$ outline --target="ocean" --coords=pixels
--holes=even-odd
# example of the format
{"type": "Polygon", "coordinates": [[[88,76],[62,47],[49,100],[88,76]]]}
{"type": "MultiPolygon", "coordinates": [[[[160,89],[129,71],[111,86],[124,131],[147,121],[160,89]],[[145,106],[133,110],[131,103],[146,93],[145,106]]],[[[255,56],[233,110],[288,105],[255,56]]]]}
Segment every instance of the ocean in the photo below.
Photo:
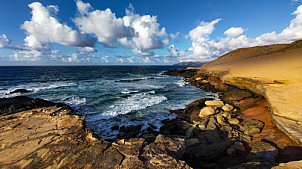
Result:
{"type": "Polygon", "coordinates": [[[179,68],[171,66],[29,66],[23,67],[0,67],[0,97],[13,97],[19,95],[23,95],[34,98],[40,98],[55,102],[61,102],[70,106],[79,114],[83,115],[89,128],[95,133],[106,139],[116,139],[119,130],[112,130],[113,126],[120,126],[142,125],[142,132],[146,131],[151,125],[156,132],[163,124],[161,120],[172,119],[177,116],[168,111],[185,108],[186,105],[202,97],[216,97],[216,95],[204,91],[190,84],[184,83],[182,77],[169,76],[161,75],[165,70],[179,68]],[[31,93],[6,95],[4,94],[17,89],[27,89],[31,93]]]}

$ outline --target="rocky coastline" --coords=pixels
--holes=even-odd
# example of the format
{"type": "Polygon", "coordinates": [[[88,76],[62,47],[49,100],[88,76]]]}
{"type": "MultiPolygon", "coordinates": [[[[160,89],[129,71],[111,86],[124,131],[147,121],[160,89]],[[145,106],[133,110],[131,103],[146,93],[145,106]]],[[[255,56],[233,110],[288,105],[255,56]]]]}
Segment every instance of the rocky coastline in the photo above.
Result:
{"type": "Polygon", "coordinates": [[[183,76],[187,82],[195,85],[203,90],[218,93],[220,100],[205,98],[200,99],[190,104],[184,109],[170,111],[179,115],[176,119],[165,121],[159,132],[151,131],[143,134],[138,138],[134,138],[139,128],[118,128],[121,134],[119,139],[113,140],[105,140],[93,134],[85,124],[85,118],[74,113],[69,106],[59,103],[54,103],[40,99],[33,99],[22,96],[6,99],[0,99],[0,147],[0,168],[7,168],[218,168],[285,168],[291,165],[302,167],[302,163],[293,161],[301,160],[302,154],[302,148],[290,139],[271,122],[267,104],[263,97],[250,91],[241,89],[224,83],[217,77],[202,73],[194,69],[178,69],[166,71],[164,75],[183,76]]]}

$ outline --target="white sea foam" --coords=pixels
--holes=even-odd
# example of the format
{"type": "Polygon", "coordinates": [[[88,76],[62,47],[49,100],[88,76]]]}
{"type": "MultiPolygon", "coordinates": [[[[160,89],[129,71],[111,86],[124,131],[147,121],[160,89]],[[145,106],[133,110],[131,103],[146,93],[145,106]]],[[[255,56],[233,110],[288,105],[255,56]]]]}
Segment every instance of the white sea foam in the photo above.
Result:
{"type": "Polygon", "coordinates": [[[182,87],[190,83],[186,82],[185,83],[182,79],[176,82],[173,82],[173,83],[178,85],[178,86],[182,87]]]}
{"type": "Polygon", "coordinates": [[[62,101],[65,103],[72,106],[77,106],[84,105],[86,102],[86,98],[82,98],[75,95],[71,97],[66,99],[67,100],[62,101]]]}
{"type": "MultiPolygon", "coordinates": [[[[2,90],[2,94],[8,93],[17,89],[26,89],[30,91],[32,93],[36,93],[40,91],[47,90],[55,88],[71,86],[75,85],[74,83],[70,82],[52,82],[50,83],[32,83],[24,85],[20,85],[12,87],[7,90],[2,90]]],[[[9,95],[12,96],[21,95],[19,94],[12,94],[14,95],[9,95]]]]}
{"type": "Polygon", "coordinates": [[[132,95],[132,96],[122,100],[118,101],[114,104],[109,107],[109,110],[101,114],[104,116],[116,116],[122,114],[126,114],[132,111],[145,109],[146,108],[160,103],[168,99],[164,96],[160,95],[159,96],[151,95],[152,90],[151,92],[140,93],[132,95]]]}
{"type": "Polygon", "coordinates": [[[124,89],[124,91],[121,91],[121,93],[126,94],[134,93],[138,93],[140,91],[136,90],[132,90],[124,89]]]}

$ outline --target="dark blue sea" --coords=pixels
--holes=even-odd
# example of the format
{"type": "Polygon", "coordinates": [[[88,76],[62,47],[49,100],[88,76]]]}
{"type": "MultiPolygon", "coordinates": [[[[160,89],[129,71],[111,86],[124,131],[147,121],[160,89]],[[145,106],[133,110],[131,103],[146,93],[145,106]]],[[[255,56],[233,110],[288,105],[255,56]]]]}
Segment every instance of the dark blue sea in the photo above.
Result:
{"type": "Polygon", "coordinates": [[[178,68],[171,66],[33,66],[31,67],[0,67],[0,97],[13,97],[19,95],[25,95],[34,98],[40,98],[56,102],[62,102],[69,105],[79,113],[85,116],[87,124],[95,133],[100,134],[103,138],[114,139],[119,132],[115,130],[111,130],[111,127],[116,125],[120,126],[143,125],[142,132],[147,129],[150,125],[155,126],[159,129],[162,124],[161,121],[165,119],[171,119],[177,116],[168,112],[174,110],[184,108],[188,104],[202,97],[209,96],[215,97],[215,95],[203,91],[190,84],[183,83],[183,77],[174,77],[161,75],[165,70],[178,68]],[[32,91],[30,93],[24,94],[5,95],[5,93],[21,88],[32,91]]]}

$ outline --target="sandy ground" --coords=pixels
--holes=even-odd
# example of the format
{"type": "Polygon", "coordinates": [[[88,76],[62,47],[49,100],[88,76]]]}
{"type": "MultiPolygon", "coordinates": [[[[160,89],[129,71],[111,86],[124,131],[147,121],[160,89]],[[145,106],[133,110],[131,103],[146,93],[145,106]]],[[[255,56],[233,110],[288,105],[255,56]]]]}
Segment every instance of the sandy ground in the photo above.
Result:
{"type": "Polygon", "coordinates": [[[231,52],[199,68],[203,71],[211,74],[218,75],[226,83],[232,84],[242,88],[246,88],[265,97],[268,102],[273,122],[282,130],[294,140],[300,144],[302,144],[302,41],[298,41],[291,44],[285,45],[274,45],[240,49],[231,52]]]}

